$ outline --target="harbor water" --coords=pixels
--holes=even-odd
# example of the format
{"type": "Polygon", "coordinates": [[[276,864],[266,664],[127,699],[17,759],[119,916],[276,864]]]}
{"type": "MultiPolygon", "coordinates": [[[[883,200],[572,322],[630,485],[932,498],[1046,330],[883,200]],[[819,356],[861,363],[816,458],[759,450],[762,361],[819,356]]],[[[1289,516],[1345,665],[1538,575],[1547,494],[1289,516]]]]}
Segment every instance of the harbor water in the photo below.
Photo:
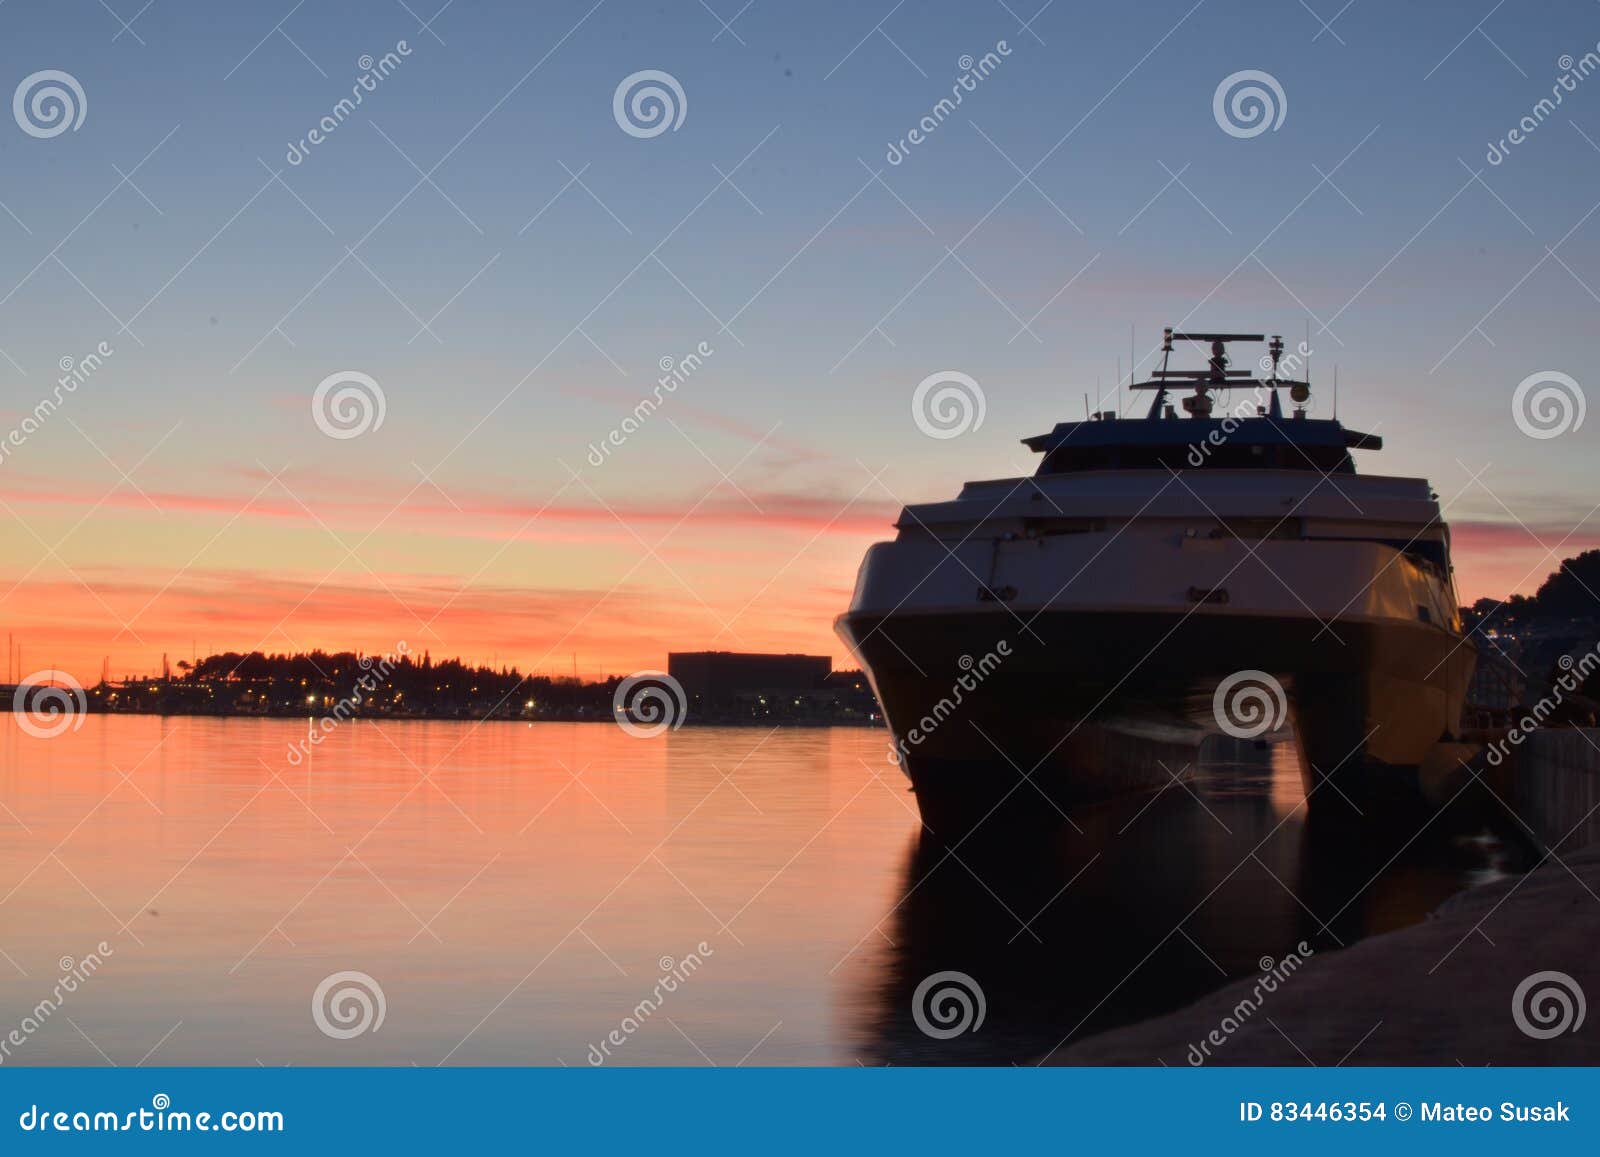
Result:
{"type": "Polygon", "coordinates": [[[1291,748],[1241,749],[1203,764],[1165,790],[1073,812],[1044,840],[976,839],[952,849],[922,842],[914,801],[879,729],[688,728],[644,740],[608,724],[349,721],[298,756],[306,721],[93,715],[51,740],[6,728],[0,763],[0,1030],[31,1020],[4,1064],[323,1065],[684,1065],[1029,1063],[1098,1032],[1171,1010],[1305,946],[1318,953],[1418,921],[1453,893],[1529,865],[1529,848],[1492,807],[1460,806],[1428,825],[1309,823],[1291,748]],[[950,970],[971,979],[983,1023],[952,1038],[931,1034],[914,1001],[926,978],[950,970]],[[349,1034],[325,1005],[338,974],[358,974],[370,1006],[349,1034]],[[51,995],[89,959],[96,963],[59,1001],[51,995]]]}

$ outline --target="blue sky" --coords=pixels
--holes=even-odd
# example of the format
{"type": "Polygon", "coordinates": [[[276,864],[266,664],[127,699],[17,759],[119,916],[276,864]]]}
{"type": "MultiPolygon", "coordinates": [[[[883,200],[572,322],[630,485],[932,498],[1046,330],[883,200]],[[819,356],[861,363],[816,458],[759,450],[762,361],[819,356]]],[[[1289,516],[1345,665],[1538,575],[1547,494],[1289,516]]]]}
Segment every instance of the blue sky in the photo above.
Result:
{"type": "MultiPolygon", "coordinates": [[[[604,620],[606,662],[627,666],[732,625],[718,645],[834,648],[828,628],[860,553],[899,502],[944,497],[963,480],[1031,470],[1019,439],[1082,413],[1084,391],[1111,391],[1134,324],[1142,359],[1164,324],[1311,334],[1319,416],[1330,412],[1336,363],[1341,418],[1387,439],[1366,470],[1431,477],[1461,528],[1464,594],[1537,584],[1546,545],[1590,546],[1596,419],[1556,439],[1525,438],[1511,419],[1511,391],[1530,373],[1558,370],[1591,387],[1585,338],[1600,307],[1600,79],[1584,80],[1497,166],[1484,156],[1600,37],[1600,5],[1418,3],[916,3],[497,3],[427,0],[217,6],[164,0],[11,1],[0,8],[0,62],[8,89],[42,68],[70,72],[88,101],[82,126],[48,139],[0,130],[0,386],[10,427],[49,389],[57,363],[109,340],[116,353],[1,469],[9,617],[32,637],[139,665],[201,618],[217,643],[337,641],[314,593],[282,622],[230,629],[251,578],[387,601],[423,589],[481,594],[480,620],[511,612],[541,621],[504,645],[531,664],[568,649],[604,620]],[[953,368],[975,377],[988,400],[984,425],[954,440],[927,439],[910,419],[910,391],[928,374],[953,368]],[[385,422],[359,439],[323,438],[308,411],[318,381],[349,368],[382,383],[385,422]],[[620,80],[645,68],[671,73],[686,95],[682,126],[646,140],[620,130],[611,103],[620,80]],[[1223,77],[1250,68],[1275,76],[1287,104],[1279,127],[1244,140],[1221,131],[1212,98],[1223,77]],[[601,469],[584,456],[650,389],[661,357],[679,358],[705,340],[716,352],[601,469]],[[410,53],[301,164],[284,156],[352,88],[361,64],[404,41],[410,53]],[[951,89],[963,66],[1005,41],[1009,54],[901,164],[884,156],[951,89]]],[[[433,648],[486,652],[495,640],[465,620],[433,648]]]]}

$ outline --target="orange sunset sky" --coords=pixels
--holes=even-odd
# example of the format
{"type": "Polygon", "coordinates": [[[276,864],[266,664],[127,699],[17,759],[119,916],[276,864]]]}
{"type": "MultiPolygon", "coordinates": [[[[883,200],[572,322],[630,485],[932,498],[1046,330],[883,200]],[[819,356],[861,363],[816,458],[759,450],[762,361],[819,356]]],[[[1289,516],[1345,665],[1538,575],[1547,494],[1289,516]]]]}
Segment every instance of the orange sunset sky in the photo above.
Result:
{"type": "MultiPolygon", "coordinates": [[[[857,467],[862,494],[826,498],[716,486],[693,498],[603,502],[578,484],[544,501],[408,487],[359,493],[350,480],[241,471],[227,497],[151,488],[18,489],[6,494],[4,544],[14,575],[0,591],[0,620],[22,650],[21,673],[58,665],[86,682],[98,677],[105,656],[113,676],[158,670],[163,652],[173,661],[216,650],[392,649],[402,639],[411,649],[552,673],[597,677],[661,665],[668,650],[713,648],[827,653],[841,666],[851,662],[829,627],[845,603],[865,545],[885,535],[899,505],[857,467]]],[[[1566,533],[1507,525],[1468,520],[1454,525],[1462,598],[1531,591],[1551,566],[1546,554],[1566,533]]],[[[1594,538],[1572,537],[1562,554],[1594,545],[1594,538]]]]}

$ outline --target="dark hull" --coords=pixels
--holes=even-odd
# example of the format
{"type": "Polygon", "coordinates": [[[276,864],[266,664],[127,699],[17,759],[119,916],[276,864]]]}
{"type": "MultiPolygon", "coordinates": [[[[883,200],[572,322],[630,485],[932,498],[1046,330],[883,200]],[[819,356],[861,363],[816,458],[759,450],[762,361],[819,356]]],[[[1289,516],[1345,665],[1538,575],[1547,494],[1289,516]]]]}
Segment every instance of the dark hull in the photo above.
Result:
{"type": "Polygon", "coordinates": [[[1048,612],[1031,619],[993,606],[965,614],[844,615],[837,626],[866,667],[927,823],[937,835],[960,835],[990,821],[1049,821],[1082,802],[1170,784],[1191,762],[1206,735],[1221,733],[1211,700],[1218,683],[1243,670],[1265,671],[1281,683],[1300,754],[1308,793],[1347,806],[1415,790],[1416,769],[1434,743],[1456,731],[1476,651],[1451,631],[1427,623],[1340,621],[1325,631],[1316,619],[1223,612],[1048,612]]]}

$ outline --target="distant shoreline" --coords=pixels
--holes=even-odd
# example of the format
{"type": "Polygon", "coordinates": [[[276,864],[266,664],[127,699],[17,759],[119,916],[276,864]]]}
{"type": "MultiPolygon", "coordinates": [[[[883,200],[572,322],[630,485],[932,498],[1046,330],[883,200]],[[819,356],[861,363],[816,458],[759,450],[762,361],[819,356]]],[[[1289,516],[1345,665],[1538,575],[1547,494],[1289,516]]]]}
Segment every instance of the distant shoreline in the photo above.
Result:
{"type": "MultiPolygon", "coordinates": [[[[352,715],[346,722],[379,721],[536,724],[615,724],[615,720],[606,716],[525,718],[500,714],[484,715],[460,715],[436,713],[385,714],[379,715],[352,715]]],[[[818,720],[791,718],[766,719],[735,717],[716,717],[700,719],[689,718],[673,729],[712,727],[819,729],[842,728],[880,729],[885,726],[882,720],[845,718],[818,720]]],[[[306,713],[272,712],[171,711],[126,709],[107,710],[92,707],[83,714],[99,716],[168,717],[265,720],[303,720],[315,723],[326,716],[306,713]]]]}
{"type": "Polygon", "coordinates": [[[223,653],[180,663],[157,678],[108,680],[86,688],[61,672],[43,672],[18,685],[0,685],[0,704],[46,720],[61,713],[82,713],[308,719],[324,728],[357,719],[502,720],[521,722],[624,722],[650,733],[666,725],[792,726],[873,725],[881,714],[861,672],[830,672],[828,659],[779,656],[731,656],[745,663],[735,680],[685,677],[688,689],[670,674],[651,670],[595,682],[522,674],[515,668],[470,667],[455,658],[435,662],[426,650],[419,659],[403,649],[397,656],[314,652],[285,655],[223,653]]]}

